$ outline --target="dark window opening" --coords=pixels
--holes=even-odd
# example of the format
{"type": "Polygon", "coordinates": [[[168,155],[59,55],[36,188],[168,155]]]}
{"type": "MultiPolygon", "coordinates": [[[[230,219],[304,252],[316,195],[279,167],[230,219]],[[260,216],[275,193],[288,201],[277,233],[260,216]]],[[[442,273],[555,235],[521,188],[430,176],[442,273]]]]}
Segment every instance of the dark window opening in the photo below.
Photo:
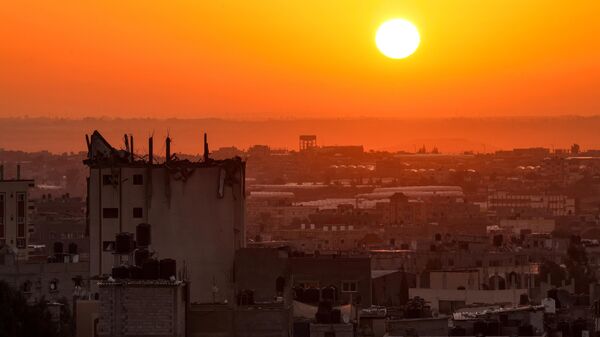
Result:
{"type": "Polygon", "coordinates": [[[134,207],[133,210],[133,218],[142,218],[143,216],[143,208],[139,207],[134,207]]]}
{"type": "Polygon", "coordinates": [[[21,291],[26,294],[28,294],[32,292],[32,282],[28,280],[21,284],[21,291]]]}
{"type": "Polygon", "coordinates": [[[133,185],[143,185],[143,175],[141,174],[134,174],[133,177],[133,185]]]}
{"type": "Polygon", "coordinates": [[[111,185],[113,182],[113,176],[110,174],[106,174],[102,176],[103,185],[111,185]]]}
{"type": "Polygon", "coordinates": [[[357,282],[355,281],[345,281],[343,282],[342,283],[342,292],[356,292],[357,290],[357,282]]]}
{"type": "Polygon", "coordinates": [[[23,223],[19,223],[17,226],[17,237],[22,238],[26,237],[25,236],[25,224],[23,223]]]}
{"type": "Polygon", "coordinates": [[[57,279],[53,279],[49,284],[49,291],[52,292],[58,292],[58,281],[57,279]]]}
{"type": "Polygon", "coordinates": [[[119,214],[118,208],[103,208],[103,218],[118,218],[118,214],[119,214]]]}
{"type": "Polygon", "coordinates": [[[284,278],[280,276],[276,280],[276,291],[278,296],[280,296],[283,294],[285,286],[285,278],[284,278]]]}

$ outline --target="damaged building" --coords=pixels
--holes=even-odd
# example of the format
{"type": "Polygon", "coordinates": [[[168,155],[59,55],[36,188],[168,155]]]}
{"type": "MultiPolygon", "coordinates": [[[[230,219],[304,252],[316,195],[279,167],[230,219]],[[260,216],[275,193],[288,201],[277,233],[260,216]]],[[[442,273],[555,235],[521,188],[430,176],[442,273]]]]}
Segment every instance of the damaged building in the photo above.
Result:
{"type": "Polygon", "coordinates": [[[187,280],[190,284],[190,302],[195,303],[232,303],[234,299],[233,274],[235,250],[244,246],[245,238],[244,230],[245,162],[238,157],[222,160],[215,160],[209,157],[208,145],[205,134],[203,160],[197,161],[178,159],[176,154],[171,153],[171,139],[166,137],[164,159],[160,161],[154,157],[152,136],[148,141],[148,155],[141,155],[135,152],[133,136],[125,136],[124,149],[117,149],[107,142],[97,130],[87,138],[88,156],[84,163],[89,167],[88,192],[88,220],[90,244],[90,277],[104,278],[109,275],[114,264],[115,234],[126,232],[134,233],[138,224],[147,223],[152,225],[153,237],[152,247],[163,256],[176,259],[178,278],[187,280]]]}

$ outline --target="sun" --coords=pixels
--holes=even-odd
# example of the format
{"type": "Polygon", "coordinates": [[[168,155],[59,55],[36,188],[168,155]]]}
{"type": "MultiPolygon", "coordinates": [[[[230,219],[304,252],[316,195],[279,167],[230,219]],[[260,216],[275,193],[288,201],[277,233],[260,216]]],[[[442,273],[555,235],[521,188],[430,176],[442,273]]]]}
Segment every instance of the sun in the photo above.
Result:
{"type": "Polygon", "coordinates": [[[420,36],[416,27],[408,21],[401,19],[392,19],[381,24],[377,31],[375,39],[376,44],[381,53],[390,58],[397,59],[406,58],[415,52],[420,43],[420,36]]]}

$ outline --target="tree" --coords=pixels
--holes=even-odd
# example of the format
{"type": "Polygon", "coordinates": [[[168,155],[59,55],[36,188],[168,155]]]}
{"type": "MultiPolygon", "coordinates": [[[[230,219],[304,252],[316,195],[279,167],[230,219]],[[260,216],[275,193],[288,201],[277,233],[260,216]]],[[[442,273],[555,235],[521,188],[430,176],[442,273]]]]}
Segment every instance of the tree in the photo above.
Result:
{"type": "Polygon", "coordinates": [[[32,305],[28,304],[26,299],[22,293],[12,287],[4,281],[0,281],[0,337],[67,337],[72,336],[72,324],[70,312],[67,313],[68,309],[68,305],[63,305],[62,307],[60,325],[53,321],[52,316],[47,305],[47,302],[43,299],[32,305]],[[67,330],[62,327],[69,327],[67,330]],[[63,318],[62,314],[66,314],[63,318]]]}

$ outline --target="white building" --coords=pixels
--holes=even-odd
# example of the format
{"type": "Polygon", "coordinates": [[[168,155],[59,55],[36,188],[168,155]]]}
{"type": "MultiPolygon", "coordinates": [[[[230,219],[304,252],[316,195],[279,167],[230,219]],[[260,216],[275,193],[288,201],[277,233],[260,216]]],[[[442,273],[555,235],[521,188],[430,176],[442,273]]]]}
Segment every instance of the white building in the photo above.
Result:
{"type": "Polygon", "coordinates": [[[117,233],[122,232],[134,233],[138,223],[149,223],[152,227],[152,238],[151,249],[157,253],[159,258],[172,258],[176,260],[178,275],[190,282],[190,302],[233,302],[233,270],[235,250],[243,246],[245,241],[244,224],[245,194],[244,190],[245,164],[241,159],[213,160],[209,158],[206,142],[204,160],[200,162],[175,159],[170,152],[170,139],[166,138],[166,161],[159,164],[153,160],[152,137],[149,141],[149,154],[147,159],[140,159],[128,148],[133,146],[133,139],[126,143],[126,150],[115,150],[96,130],[88,142],[89,155],[85,162],[90,168],[88,187],[88,213],[90,244],[90,276],[105,276],[111,273],[115,257],[110,249],[117,233]]]}
{"type": "Polygon", "coordinates": [[[553,194],[517,194],[504,191],[497,191],[489,194],[487,205],[487,209],[493,211],[501,209],[511,210],[516,213],[530,209],[545,212],[549,215],[555,216],[574,215],[576,212],[576,203],[575,199],[565,195],[553,194]]]}
{"type": "Polygon", "coordinates": [[[28,248],[31,224],[30,224],[32,204],[30,206],[28,190],[34,186],[34,180],[21,179],[20,174],[20,167],[17,165],[17,173],[15,179],[4,179],[4,167],[0,167],[0,248],[6,247],[16,255],[17,260],[26,260],[28,257],[28,248]]]}

